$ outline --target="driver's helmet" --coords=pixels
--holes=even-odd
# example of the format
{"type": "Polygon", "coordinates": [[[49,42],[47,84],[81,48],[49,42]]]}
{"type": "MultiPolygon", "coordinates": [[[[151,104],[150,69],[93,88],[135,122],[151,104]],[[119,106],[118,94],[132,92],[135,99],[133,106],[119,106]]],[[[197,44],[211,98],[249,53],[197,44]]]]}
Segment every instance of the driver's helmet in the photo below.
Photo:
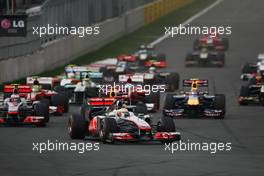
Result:
{"type": "Polygon", "coordinates": [[[150,67],[149,69],[149,73],[155,73],[156,72],[156,68],[154,67],[150,67]]]}
{"type": "Polygon", "coordinates": [[[69,72],[68,74],[67,72],[67,77],[70,79],[74,79],[75,77],[75,76],[74,72],[69,72]]]}
{"type": "Polygon", "coordinates": [[[191,92],[193,93],[197,93],[198,89],[198,85],[197,81],[194,81],[191,86],[191,92]]]}
{"type": "Polygon", "coordinates": [[[17,94],[12,94],[9,100],[10,102],[17,103],[21,102],[20,96],[17,94]]]}
{"type": "Polygon", "coordinates": [[[33,85],[32,88],[32,92],[39,92],[41,90],[41,86],[39,85],[33,85]]]}

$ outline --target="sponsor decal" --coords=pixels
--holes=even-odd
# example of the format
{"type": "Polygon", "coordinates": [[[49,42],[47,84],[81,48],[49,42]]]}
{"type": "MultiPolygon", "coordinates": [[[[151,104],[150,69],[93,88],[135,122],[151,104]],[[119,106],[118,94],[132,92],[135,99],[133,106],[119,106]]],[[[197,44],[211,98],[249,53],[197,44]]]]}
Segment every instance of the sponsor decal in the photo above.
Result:
{"type": "Polygon", "coordinates": [[[27,16],[25,15],[0,15],[0,36],[7,37],[25,37],[27,33],[27,16]]]}

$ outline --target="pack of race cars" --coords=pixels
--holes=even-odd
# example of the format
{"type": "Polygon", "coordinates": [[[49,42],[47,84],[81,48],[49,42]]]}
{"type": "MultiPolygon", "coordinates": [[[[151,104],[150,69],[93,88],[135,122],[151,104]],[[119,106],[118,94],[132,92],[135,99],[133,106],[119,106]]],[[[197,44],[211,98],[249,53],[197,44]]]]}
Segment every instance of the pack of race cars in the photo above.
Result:
{"type": "MultiPolygon", "coordinates": [[[[76,114],[70,114],[68,121],[68,132],[71,139],[97,138],[103,142],[112,143],[118,141],[150,141],[171,142],[180,140],[180,134],[176,129],[173,118],[205,118],[224,119],[226,112],[226,99],[224,94],[213,94],[209,93],[209,81],[205,79],[191,78],[180,81],[180,75],[176,72],[167,72],[162,69],[167,67],[166,56],[164,53],[158,53],[153,47],[142,45],[136,53],[132,54],[121,54],[114,58],[84,66],[70,65],[66,66],[63,74],[53,77],[28,77],[26,84],[17,84],[5,85],[3,91],[3,100],[0,100],[0,124],[33,124],[37,126],[45,126],[48,122],[51,115],[60,115],[69,112],[70,104],[76,104],[80,106],[80,112],[76,114]],[[161,110],[163,115],[160,116],[157,122],[153,119],[153,113],[161,110]],[[160,97],[164,91],[166,98],[162,108],[160,102],[160,97]],[[152,88],[150,91],[145,87],[152,88]]],[[[225,65],[225,53],[229,47],[229,43],[228,39],[218,36],[207,35],[195,40],[193,47],[193,51],[187,54],[185,61],[186,67],[195,66],[209,67],[213,66],[222,67],[225,65]]],[[[241,87],[240,95],[238,99],[240,105],[245,105],[251,103],[259,103],[264,105],[264,87],[263,83],[264,69],[264,54],[260,54],[257,59],[256,63],[246,63],[242,70],[241,79],[246,80],[250,80],[248,84],[241,87]]]]}
{"type": "Polygon", "coordinates": [[[193,46],[193,51],[187,53],[185,60],[185,66],[188,67],[200,66],[203,67],[213,66],[218,67],[224,67],[225,63],[225,51],[227,51],[229,47],[229,42],[228,38],[222,38],[218,35],[215,35],[209,34],[195,40],[193,46]]]}
{"type": "Polygon", "coordinates": [[[242,105],[255,104],[259,104],[264,106],[264,53],[260,53],[257,57],[256,62],[254,63],[248,63],[244,64],[242,68],[241,73],[240,79],[244,81],[248,81],[243,85],[242,85],[240,89],[240,93],[238,99],[239,104],[242,105]]]}

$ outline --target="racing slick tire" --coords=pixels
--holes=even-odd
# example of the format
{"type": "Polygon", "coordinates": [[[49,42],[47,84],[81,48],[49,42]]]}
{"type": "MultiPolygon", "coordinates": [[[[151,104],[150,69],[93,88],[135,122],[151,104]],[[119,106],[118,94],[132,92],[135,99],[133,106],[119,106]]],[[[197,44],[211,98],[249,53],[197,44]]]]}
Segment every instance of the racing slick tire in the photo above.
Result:
{"type": "Polygon", "coordinates": [[[85,93],[85,98],[98,97],[99,95],[99,89],[95,87],[88,87],[90,88],[86,88],[85,93]]]}
{"type": "Polygon", "coordinates": [[[68,122],[68,132],[71,139],[84,139],[85,137],[87,127],[87,123],[82,115],[76,114],[72,114],[69,119],[68,122]]]}
{"type": "Polygon", "coordinates": [[[169,91],[173,92],[179,88],[179,83],[180,77],[178,73],[174,72],[172,72],[172,73],[168,75],[165,79],[165,82],[168,87],[168,91],[169,91]]]}
{"type": "Polygon", "coordinates": [[[229,48],[229,39],[227,38],[223,38],[222,41],[224,48],[224,49],[226,52],[229,48]]]}
{"type": "Polygon", "coordinates": [[[167,94],[165,100],[164,107],[162,108],[169,110],[175,108],[173,94],[167,94]]]}
{"type": "Polygon", "coordinates": [[[69,101],[67,97],[62,95],[63,94],[54,94],[56,95],[52,95],[51,98],[51,105],[54,106],[62,106],[63,108],[63,112],[65,113],[69,112],[69,101]]]}
{"type": "Polygon", "coordinates": [[[147,110],[147,106],[143,103],[139,103],[135,105],[137,106],[136,107],[134,111],[135,114],[147,114],[148,113],[147,110]]]}
{"type": "Polygon", "coordinates": [[[193,61],[194,61],[192,54],[193,53],[189,53],[186,55],[185,62],[185,67],[191,67],[195,65],[188,62],[193,61]]]}
{"type": "Polygon", "coordinates": [[[150,94],[145,96],[145,102],[148,103],[154,103],[155,105],[155,109],[153,110],[154,112],[159,110],[160,106],[160,92],[151,92],[150,94]]]}
{"type": "Polygon", "coordinates": [[[225,65],[225,54],[226,53],[222,52],[218,54],[218,60],[221,62],[223,63],[218,66],[220,67],[224,67],[225,65]]]}
{"type": "Polygon", "coordinates": [[[158,129],[156,129],[160,132],[176,132],[176,128],[173,120],[171,117],[161,117],[161,118],[157,125],[158,129]]]}
{"type": "Polygon", "coordinates": [[[44,120],[43,121],[36,124],[37,127],[43,127],[47,125],[45,124],[49,122],[49,106],[48,108],[47,104],[43,103],[38,103],[36,104],[35,104],[33,108],[34,108],[35,115],[38,116],[44,117],[44,120]]]}
{"type": "Polygon", "coordinates": [[[40,100],[40,102],[47,105],[48,106],[50,106],[50,100],[49,100],[45,98],[44,98],[40,100]]]}
{"type": "Polygon", "coordinates": [[[216,96],[215,94],[215,98],[214,107],[215,109],[222,110],[223,112],[223,114],[222,115],[217,117],[217,118],[222,119],[225,117],[226,107],[226,99],[225,95],[221,94],[217,94],[216,96]]]}
{"type": "Polygon", "coordinates": [[[259,100],[261,105],[264,106],[264,93],[262,91],[259,96],[259,100]]]}
{"type": "Polygon", "coordinates": [[[247,84],[252,85],[256,85],[257,83],[257,81],[255,77],[254,77],[250,79],[249,78],[249,83],[247,84]]]}
{"type": "MultiPolygon", "coordinates": [[[[249,91],[250,93],[249,88],[249,87],[245,85],[243,85],[240,89],[240,97],[248,97],[249,95],[249,91]]],[[[244,101],[240,101],[239,104],[242,105],[248,105],[248,103],[244,101]]]]}
{"type": "Polygon", "coordinates": [[[68,91],[65,87],[61,86],[56,86],[54,89],[57,93],[62,94],[67,96],[67,98],[70,98],[70,94],[69,89],[68,91]]]}
{"type": "Polygon", "coordinates": [[[199,48],[199,39],[195,39],[194,43],[193,44],[193,49],[196,50],[199,48]]]}
{"type": "MultiPolygon", "coordinates": [[[[157,124],[157,131],[160,132],[176,132],[176,128],[173,120],[171,117],[161,117],[161,118],[157,124]]],[[[176,139],[171,139],[167,140],[161,142],[163,143],[170,143],[174,141],[176,139]]],[[[176,140],[180,140],[180,136],[178,136],[176,140]]]]}
{"type": "Polygon", "coordinates": [[[106,67],[102,67],[100,70],[101,73],[103,73],[103,82],[113,82],[118,80],[118,73],[114,72],[116,71],[112,69],[107,69],[106,67]]]}
{"type": "Polygon", "coordinates": [[[104,143],[112,143],[114,142],[110,136],[111,133],[115,133],[118,132],[118,126],[116,120],[113,118],[106,118],[102,119],[102,120],[100,124],[99,135],[100,140],[104,143]]]}

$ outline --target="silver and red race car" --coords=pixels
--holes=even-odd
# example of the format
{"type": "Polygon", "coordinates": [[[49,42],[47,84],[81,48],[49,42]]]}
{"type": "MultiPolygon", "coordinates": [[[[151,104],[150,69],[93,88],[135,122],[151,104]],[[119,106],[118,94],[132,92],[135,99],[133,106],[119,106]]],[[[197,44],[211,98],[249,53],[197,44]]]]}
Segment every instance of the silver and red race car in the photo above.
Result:
{"type": "MultiPolygon", "coordinates": [[[[49,109],[48,105],[42,102],[38,101],[32,101],[28,100],[23,96],[20,95],[27,94],[30,92],[30,87],[26,85],[18,85],[14,88],[12,88],[12,94],[8,97],[4,98],[4,100],[0,102],[0,124],[13,124],[11,125],[20,124],[29,124],[39,126],[45,126],[46,124],[49,120],[49,109]]],[[[11,86],[5,86],[4,90],[4,94],[6,91],[8,94],[10,89],[11,91],[11,86]]]]}
{"type": "Polygon", "coordinates": [[[176,131],[175,125],[172,119],[168,117],[162,117],[156,125],[152,125],[147,122],[143,119],[138,116],[119,103],[120,102],[113,99],[105,98],[95,98],[93,99],[89,99],[86,103],[87,108],[83,114],[89,114],[88,117],[83,115],[73,114],[69,119],[68,126],[68,130],[69,134],[72,139],[84,139],[86,136],[99,139],[103,142],[111,143],[118,142],[146,141],[150,141],[171,142],[175,141],[180,140],[180,133],[176,131]]]}
{"type": "Polygon", "coordinates": [[[49,110],[51,114],[60,115],[69,111],[69,100],[67,95],[66,92],[57,92],[53,90],[54,85],[54,80],[58,80],[56,78],[48,77],[27,77],[27,84],[30,88],[30,90],[25,96],[26,99],[32,101],[40,101],[47,104],[49,106],[49,110]]]}

